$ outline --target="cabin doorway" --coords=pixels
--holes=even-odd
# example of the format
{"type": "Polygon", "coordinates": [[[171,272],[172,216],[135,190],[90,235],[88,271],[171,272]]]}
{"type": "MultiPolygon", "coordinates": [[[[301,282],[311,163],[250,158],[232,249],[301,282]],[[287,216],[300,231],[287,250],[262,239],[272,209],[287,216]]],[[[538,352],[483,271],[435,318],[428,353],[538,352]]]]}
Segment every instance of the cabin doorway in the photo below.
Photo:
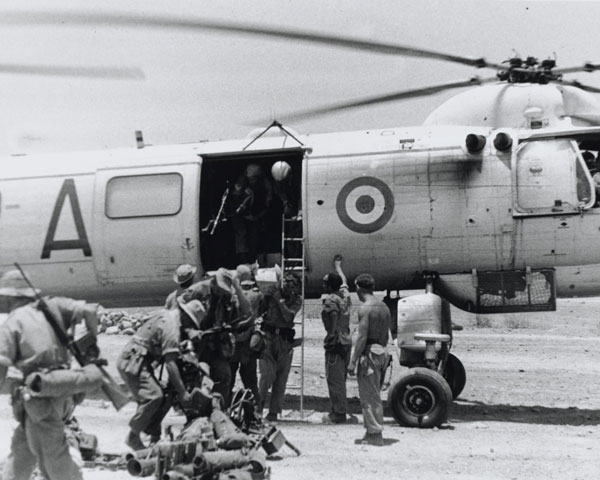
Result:
{"type": "Polygon", "coordinates": [[[301,208],[302,166],[305,151],[300,148],[285,149],[227,153],[202,155],[202,169],[200,189],[200,230],[201,262],[205,271],[217,270],[220,266],[231,269],[242,263],[253,263],[257,260],[259,267],[271,267],[281,262],[283,214],[288,218],[299,217],[301,208]]]}

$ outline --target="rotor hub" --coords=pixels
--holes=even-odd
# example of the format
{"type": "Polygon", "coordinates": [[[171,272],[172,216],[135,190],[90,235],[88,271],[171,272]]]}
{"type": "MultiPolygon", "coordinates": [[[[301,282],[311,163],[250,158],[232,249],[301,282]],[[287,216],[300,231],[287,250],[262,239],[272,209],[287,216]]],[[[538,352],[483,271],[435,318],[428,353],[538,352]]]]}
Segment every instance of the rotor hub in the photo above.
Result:
{"type": "Polygon", "coordinates": [[[526,61],[518,57],[515,57],[503,62],[509,65],[506,69],[502,68],[497,71],[497,76],[500,81],[505,81],[509,83],[524,83],[547,84],[552,81],[560,81],[563,75],[554,73],[552,70],[556,65],[556,61],[552,59],[548,59],[544,60],[540,63],[536,57],[527,57],[526,61]]]}

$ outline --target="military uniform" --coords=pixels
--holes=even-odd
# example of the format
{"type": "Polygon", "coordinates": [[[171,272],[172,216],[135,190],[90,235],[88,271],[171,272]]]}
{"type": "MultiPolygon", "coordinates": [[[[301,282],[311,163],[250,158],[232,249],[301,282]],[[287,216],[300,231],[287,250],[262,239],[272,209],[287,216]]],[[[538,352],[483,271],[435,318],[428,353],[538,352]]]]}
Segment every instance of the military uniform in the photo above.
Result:
{"type": "Polygon", "coordinates": [[[272,419],[282,412],[282,405],[293,357],[294,324],[293,320],[302,307],[302,298],[298,296],[278,299],[271,296],[266,296],[263,311],[265,312],[261,328],[265,333],[265,347],[259,362],[260,374],[259,387],[260,411],[264,406],[268,392],[272,387],[268,416],[272,419]]]}
{"type": "MultiPolygon", "coordinates": [[[[365,427],[368,434],[381,434],[383,430],[383,408],[380,391],[383,377],[387,364],[388,356],[386,347],[389,336],[389,320],[385,322],[369,322],[366,346],[361,355],[357,368],[357,375],[358,387],[365,427]]],[[[381,304],[389,314],[389,311],[385,305],[381,304]]],[[[379,308],[372,305],[368,308],[379,308]]]]}
{"type": "Polygon", "coordinates": [[[249,301],[252,308],[252,321],[247,323],[241,328],[234,331],[235,340],[234,353],[230,360],[231,376],[231,381],[230,394],[234,387],[236,374],[239,369],[241,379],[243,383],[244,387],[251,390],[257,403],[260,404],[260,399],[258,387],[257,364],[257,355],[250,347],[250,342],[251,336],[255,328],[255,321],[260,315],[260,309],[261,305],[264,300],[264,296],[257,288],[243,291],[249,301]]]}
{"type": "Polygon", "coordinates": [[[164,308],[168,310],[178,309],[178,305],[177,298],[187,289],[179,287],[178,288],[169,294],[165,302],[164,308]]]}
{"type": "MultiPolygon", "coordinates": [[[[29,480],[36,463],[47,480],[78,480],[83,478],[80,467],[69,452],[69,445],[65,431],[65,423],[70,417],[75,406],[73,395],[68,394],[55,397],[23,397],[23,388],[15,387],[12,393],[13,411],[19,423],[13,435],[9,457],[5,463],[2,478],[6,480],[29,480]]],[[[61,344],[44,315],[37,307],[36,301],[12,311],[0,329],[0,364],[5,366],[13,365],[23,373],[24,378],[36,371],[70,368],[71,353],[61,344]]],[[[61,297],[45,298],[46,303],[62,328],[66,331],[83,318],[85,302],[61,297]]]]}
{"type": "Polygon", "coordinates": [[[232,196],[231,226],[234,232],[235,248],[237,259],[241,264],[256,261],[259,245],[259,239],[263,229],[264,218],[271,206],[273,191],[272,183],[261,173],[261,169],[257,165],[249,164],[244,175],[240,176],[236,182],[232,196]]]}
{"type": "Polygon", "coordinates": [[[349,327],[350,321],[349,307],[350,303],[350,296],[345,297],[338,291],[327,295],[323,300],[322,320],[327,333],[324,340],[325,356],[325,370],[330,400],[330,418],[334,421],[342,422],[346,420],[347,408],[346,388],[347,370],[350,361],[352,344],[349,327]],[[334,316],[337,320],[334,323],[334,316]]]}
{"type": "MultiPolygon", "coordinates": [[[[210,377],[214,381],[213,392],[219,393],[223,397],[226,406],[228,404],[232,377],[230,363],[234,347],[233,339],[230,333],[226,331],[219,331],[218,328],[229,324],[233,321],[242,319],[244,315],[240,310],[240,304],[236,295],[231,295],[231,289],[227,295],[217,295],[212,291],[213,283],[217,281],[215,277],[211,277],[192,284],[182,296],[188,301],[195,299],[200,301],[206,309],[206,315],[200,325],[200,330],[216,329],[215,332],[204,337],[203,346],[198,352],[199,361],[207,363],[210,368],[210,377]]],[[[249,316],[250,312],[245,313],[249,316]]]]}
{"type": "Polygon", "coordinates": [[[137,434],[144,432],[154,437],[160,437],[162,420],[171,406],[154,374],[153,364],[161,363],[166,355],[179,352],[181,322],[179,309],[172,310],[161,310],[148,319],[130,340],[121,353],[117,362],[117,369],[133,395],[138,405],[137,409],[129,424],[131,431],[137,434]]]}

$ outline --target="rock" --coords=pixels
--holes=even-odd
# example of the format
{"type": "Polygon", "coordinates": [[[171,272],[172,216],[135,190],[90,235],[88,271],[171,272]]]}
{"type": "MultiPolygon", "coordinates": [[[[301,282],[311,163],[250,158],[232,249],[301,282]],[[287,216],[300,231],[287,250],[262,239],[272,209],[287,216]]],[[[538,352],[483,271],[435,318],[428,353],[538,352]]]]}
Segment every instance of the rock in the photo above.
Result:
{"type": "Polygon", "coordinates": [[[121,329],[125,330],[128,329],[132,329],[134,323],[128,320],[122,320],[120,323],[120,325],[121,329]]]}
{"type": "Polygon", "coordinates": [[[133,335],[135,334],[135,330],[132,328],[125,328],[127,329],[123,329],[120,333],[124,335],[133,335]]]}
{"type": "Polygon", "coordinates": [[[100,320],[100,325],[105,328],[112,325],[112,322],[111,318],[107,315],[103,315],[100,320]]]}
{"type": "Polygon", "coordinates": [[[118,334],[120,330],[118,326],[111,326],[106,329],[105,334],[109,335],[113,335],[118,334]]]}

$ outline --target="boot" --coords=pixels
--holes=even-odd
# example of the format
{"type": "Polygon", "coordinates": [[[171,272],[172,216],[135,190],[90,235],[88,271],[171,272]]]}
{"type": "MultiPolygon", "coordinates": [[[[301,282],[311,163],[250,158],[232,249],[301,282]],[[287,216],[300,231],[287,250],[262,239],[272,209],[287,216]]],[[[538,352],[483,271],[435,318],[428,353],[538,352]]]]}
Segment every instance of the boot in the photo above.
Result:
{"type": "Polygon", "coordinates": [[[125,440],[125,444],[133,450],[135,451],[145,449],[146,447],[140,438],[139,433],[133,432],[135,431],[130,430],[125,440]]]}
{"type": "Polygon", "coordinates": [[[381,433],[366,433],[364,437],[360,439],[355,440],[355,444],[363,445],[384,446],[383,438],[381,433]]]}

